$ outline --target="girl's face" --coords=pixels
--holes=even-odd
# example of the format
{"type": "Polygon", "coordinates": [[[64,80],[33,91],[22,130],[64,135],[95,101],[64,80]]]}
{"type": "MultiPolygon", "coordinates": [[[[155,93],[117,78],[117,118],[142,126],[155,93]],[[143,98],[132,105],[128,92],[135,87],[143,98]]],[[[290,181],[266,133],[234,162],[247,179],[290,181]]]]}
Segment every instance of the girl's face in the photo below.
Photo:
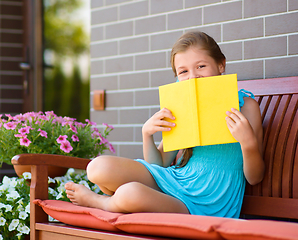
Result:
{"type": "Polygon", "coordinates": [[[175,56],[175,63],[176,73],[179,81],[187,80],[193,78],[197,78],[214,76],[222,74],[225,70],[225,61],[221,64],[217,64],[213,58],[208,55],[206,50],[204,50],[194,47],[189,47],[186,51],[182,52],[178,52],[175,56]]]}

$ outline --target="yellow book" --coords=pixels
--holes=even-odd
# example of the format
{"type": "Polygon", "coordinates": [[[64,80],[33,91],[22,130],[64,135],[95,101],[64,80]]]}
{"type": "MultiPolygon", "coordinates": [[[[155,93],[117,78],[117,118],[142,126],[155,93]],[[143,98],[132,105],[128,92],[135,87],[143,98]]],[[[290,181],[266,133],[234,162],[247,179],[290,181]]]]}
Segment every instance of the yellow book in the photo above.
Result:
{"type": "Polygon", "coordinates": [[[160,86],[159,88],[160,108],[166,108],[170,110],[175,118],[175,120],[165,119],[169,121],[175,122],[176,126],[170,131],[166,132],[162,132],[163,146],[165,152],[187,148],[198,146],[210,145],[237,142],[228,129],[225,118],[226,112],[231,110],[231,108],[239,109],[237,78],[237,74],[224,75],[201,78],[196,78],[192,79],[160,86]]]}

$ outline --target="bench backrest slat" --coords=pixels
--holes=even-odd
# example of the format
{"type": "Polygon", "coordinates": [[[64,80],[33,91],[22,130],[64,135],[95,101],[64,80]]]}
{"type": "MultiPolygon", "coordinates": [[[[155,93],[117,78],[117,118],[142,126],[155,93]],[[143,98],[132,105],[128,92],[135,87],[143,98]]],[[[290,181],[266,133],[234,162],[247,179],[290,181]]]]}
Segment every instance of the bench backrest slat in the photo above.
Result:
{"type": "MultiPolygon", "coordinates": [[[[265,79],[258,80],[242,81],[238,82],[239,89],[243,88],[256,94],[256,101],[259,103],[262,117],[264,134],[263,145],[263,153],[266,169],[265,175],[262,182],[254,186],[247,185],[246,191],[247,201],[245,201],[245,213],[249,215],[250,209],[254,213],[258,212],[258,215],[266,215],[271,210],[264,206],[260,206],[256,212],[255,205],[262,199],[274,199],[278,198],[281,205],[284,199],[298,199],[298,110],[298,77],[289,77],[287,78],[265,79]],[[252,196],[255,198],[248,198],[252,196]]],[[[288,211],[279,212],[275,217],[289,217],[289,212],[293,211],[298,213],[298,206],[292,209],[295,204],[287,206],[286,204],[282,207],[288,211]]],[[[267,200],[261,201],[266,203],[267,200]]]]}

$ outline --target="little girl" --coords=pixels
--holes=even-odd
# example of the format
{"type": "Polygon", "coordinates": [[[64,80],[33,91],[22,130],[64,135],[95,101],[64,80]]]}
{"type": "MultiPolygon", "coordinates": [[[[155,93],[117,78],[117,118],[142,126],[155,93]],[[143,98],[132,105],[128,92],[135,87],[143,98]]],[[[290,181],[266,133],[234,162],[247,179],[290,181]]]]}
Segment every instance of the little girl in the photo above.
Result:
{"type": "MultiPolygon", "coordinates": [[[[67,196],[74,204],[102,209],[107,211],[127,213],[140,212],[166,212],[239,218],[245,187],[245,179],[252,185],[259,183],[263,179],[264,171],[264,163],[262,157],[262,130],[260,110],[257,102],[243,91],[239,91],[239,101],[241,112],[234,109],[227,111],[226,123],[229,130],[238,143],[225,144],[206,146],[200,146],[183,150],[182,157],[178,160],[176,165],[171,166],[172,161],[176,158],[178,151],[168,152],[163,152],[163,142],[157,148],[153,139],[154,132],[169,131],[176,125],[163,119],[167,118],[175,119],[170,110],[164,108],[157,112],[142,127],[143,141],[143,148],[144,160],[139,159],[135,160],[113,156],[100,156],[91,161],[87,167],[87,175],[89,180],[97,184],[106,195],[98,195],[85,187],[71,182],[65,185],[67,196]]],[[[188,32],[181,36],[174,45],[171,54],[171,63],[175,76],[181,81],[195,78],[219,75],[225,72],[226,59],[214,39],[202,32],[188,32]]]]}

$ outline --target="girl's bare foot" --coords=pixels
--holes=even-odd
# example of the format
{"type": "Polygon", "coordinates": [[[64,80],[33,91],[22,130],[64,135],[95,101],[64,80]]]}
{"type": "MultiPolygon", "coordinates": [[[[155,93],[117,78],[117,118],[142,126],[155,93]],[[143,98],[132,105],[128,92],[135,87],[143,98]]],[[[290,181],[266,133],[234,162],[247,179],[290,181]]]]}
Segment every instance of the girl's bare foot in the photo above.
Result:
{"type": "Polygon", "coordinates": [[[92,207],[101,209],[106,210],[107,201],[109,197],[97,194],[89,189],[83,185],[78,184],[71,182],[69,182],[65,184],[65,187],[67,196],[73,204],[88,207],[92,207]]]}

